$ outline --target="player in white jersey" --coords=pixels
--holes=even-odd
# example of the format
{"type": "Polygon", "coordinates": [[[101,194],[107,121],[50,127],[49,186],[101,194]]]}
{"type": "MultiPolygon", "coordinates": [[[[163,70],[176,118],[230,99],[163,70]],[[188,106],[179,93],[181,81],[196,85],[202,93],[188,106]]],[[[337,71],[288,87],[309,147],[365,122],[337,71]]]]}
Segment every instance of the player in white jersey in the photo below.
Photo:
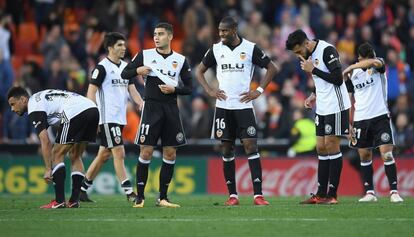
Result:
{"type": "Polygon", "coordinates": [[[84,177],[84,168],[81,160],[81,156],[88,142],[95,142],[96,135],[99,119],[99,112],[94,103],[90,100],[82,96],[72,92],[51,89],[41,91],[29,97],[29,95],[25,89],[21,87],[12,87],[8,93],[8,102],[13,112],[22,115],[27,111],[30,120],[38,133],[41,144],[42,155],[45,165],[44,179],[48,182],[53,181],[55,192],[55,199],[40,208],[52,209],[68,207],[73,208],[79,207],[79,195],[82,181],[84,177]],[[64,161],[64,157],[68,152],[71,160],[72,170],[72,194],[67,204],[65,201],[65,191],[64,191],[66,172],[64,161]],[[55,143],[52,147],[47,130],[49,126],[58,126],[55,143]]]}
{"type": "Polygon", "coordinates": [[[358,62],[350,66],[344,70],[343,74],[345,78],[349,78],[346,82],[347,87],[353,95],[355,101],[354,105],[353,128],[350,146],[358,150],[361,162],[361,169],[363,176],[364,186],[366,194],[358,202],[375,202],[377,199],[374,191],[372,159],[372,152],[373,148],[378,148],[384,163],[385,172],[389,182],[390,190],[390,202],[401,202],[404,200],[398,195],[397,184],[397,171],[393,153],[394,141],[392,127],[387,102],[387,82],[385,64],[382,58],[377,58],[372,46],[368,43],[364,43],[358,47],[358,62]]]}
{"type": "Polygon", "coordinates": [[[226,183],[229,193],[229,197],[225,204],[229,206],[238,205],[239,201],[236,188],[235,169],[235,156],[234,151],[235,141],[238,137],[242,142],[247,155],[251,174],[254,192],[254,205],[270,205],[264,198],[262,191],[262,169],[257,144],[257,129],[255,117],[253,109],[252,101],[261,95],[268,84],[272,79],[277,71],[276,66],[257,45],[238,36],[237,31],[237,22],[231,17],[225,17],[220,22],[218,29],[221,42],[214,44],[208,51],[197,69],[196,75],[198,80],[208,94],[212,97],[217,99],[212,131],[212,138],[221,140],[222,146],[223,169],[226,183]],[[257,89],[250,90],[250,85],[255,64],[256,65],[267,69],[266,75],[257,89]],[[205,79],[204,74],[209,67],[216,67],[216,74],[219,84],[219,88],[215,89],[211,88],[205,79]]]}
{"type": "Polygon", "coordinates": [[[159,23],[155,28],[153,37],[156,48],[140,51],[127,66],[122,73],[122,78],[132,78],[138,75],[145,77],[144,106],[142,110],[140,126],[136,138],[135,143],[140,146],[140,154],[137,166],[137,197],[133,207],[140,208],[144,207],[144,203],[145,199],[144,192],[148,176],[148,170],[154,149],[160,138],[163,149],[163,161],[161,166],[159,182],[159,197],[156,202],[156,205],[162,207],[181,207],[177,204],[171,203],[167,197],[167,193],[169,185],[172,179],[176,157],[176,151],[178,146],[185,145],[186,140],[177,104],[177,95],[190,95],[192,90],[191,71],[189,65],[184,56],[171,50],[171,42],[173,38],[173,29],[171,24],[167,23],[159,23]]]}
{"type": "Polygon", "coordinates": [[[340,150],[340,137],[349,135],[349,110],[351,104],[347,89],[343,81],[341,64],[338,53],[334,46],[322,40],[309,40],[306,34],[301,30],[296,30],[288,36],[286,43],[286,48],[296,54],[301,59],[301,67],[305,72],[311,73],[315,84],[315,88],[316,92],[311,94],[305,101],[305,108],[312,108],[316,101],[316,115],[315,120],[317,140],[318,166],[318,192],[300,204],[337,204],[337,192],[339,184],[342,167],[342,154],[340,150]]]}
{"type": "Polygon", "coordinates": [[[136,196],[133,191],[131,181],[128,179],[124,163],[125,153],[122,137],[122,130],[126,122],[126,109],[129,95],[135,104],[141,106],[143,102],[134,84],[134,79],[122,79],[121,74],[127,63],[121,59],[125,56],[126,47],[125,43],[126,41],[125,36],[116,32],[106,33],[103,44],[106,51],[107,49],[107,57],[100,61],[93,71],[87,94],[88,98],[97,103],[100,114],[99,129],[98,134],[101,140],[101,146],[96,157],[89,167],[82,184],[81,201],[92,202],[88,197],[86,192],[88,188],[92,186],[94,179],[103,165],[112,155],[113,159],[115,172],[128,200],[133,201],[136,196]]]}

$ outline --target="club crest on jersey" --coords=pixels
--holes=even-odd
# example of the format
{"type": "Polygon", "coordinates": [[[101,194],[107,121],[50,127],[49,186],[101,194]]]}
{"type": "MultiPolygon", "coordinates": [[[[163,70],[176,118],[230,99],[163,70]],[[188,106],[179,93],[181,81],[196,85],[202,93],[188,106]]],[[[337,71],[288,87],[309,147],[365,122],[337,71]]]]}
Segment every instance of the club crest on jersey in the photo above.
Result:
{"type": "Polygon", "coordinates": [[[373,68],[371,68],[367,70],[367,73],[370,75],[372,75],[373,70],[371,69],[373,68]]]}
{"type": "Polygon", "coordinates": [[[246,53],[245,52],[241,52],[240,55],[240,59],[243,60],[246,58],[246,53]]]}
{"type": "Polygon", "coordinates": [[[332,126],[328,124],[326,124],[325,127],[325,134],[330,134],[332,131],[332,126]]]}
{"type": "Polygon", "coordinates": [[[177,142],[181,142],[180,143],[184,140],[184,134],[181,132],[179,132],[176,136],[176,137],[177,142]]]}
{"type": "Polygon", "coordinates": [[[223,133],[224,132],[220,129],[219,128],[216,132],[216,136],[219,138],[222,137],[223,133]]]}
{"type": "Polygon", "coordinates": [[[250,125],[247,129],[247,134],[250,136],[255,136],[256,135],[256,131],[255,127],[251,126],[250,125]]]}
{"type": "Polygon", "coordinates": [[[387,133],[385,132],[381,134],[381,141],[384,142],[388,142],[390,139],[390,135],[387,133]]]}
{"type": "Polygon", "coordinates": [[[144,142],[146,138],[145,139],[145,135],[141,135],[140,138],[140,142],[143,143],[144,142]]]}
{"type": "Polygon", "coordinates": [[[121,140],[122,139],[118,136],[117,135],[114,139],[114,140],[116,144],[120,144],[121,140]]]}
{"type": "Polygon", "coordinates": [[[173,68],[176,69],[178,65],[178,62],[177,61],[173,61],[172,64],[173,68]]]}
{"type": "Polygon", "coordinates": [[[319,65],[319,61],[320,60],[316,59],[314,61],[315,66],[318,66],[319,65]]]}

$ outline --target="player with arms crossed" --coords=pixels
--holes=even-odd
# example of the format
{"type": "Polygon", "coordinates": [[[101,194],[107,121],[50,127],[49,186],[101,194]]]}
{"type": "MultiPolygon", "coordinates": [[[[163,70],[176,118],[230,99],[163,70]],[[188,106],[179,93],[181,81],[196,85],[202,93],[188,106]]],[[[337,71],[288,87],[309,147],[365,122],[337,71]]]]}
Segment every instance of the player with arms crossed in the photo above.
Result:
{"type": "Polygon", "coordinates": [[[262,191],[262,171],[260,159],[257,143],[257,130],[256,119],[254,114],[252,101],[261,95],[277,71],[277,67],[257,45],[237,35],[237,22],[231,17],[225,17],[220,22],[218,29],[221,42],[214,44],[207,52],[197,69],[196,75],[197,79],[209,95],[217,99],[212,131],[212,138],[221,140],[222,146],[223,170],[229,194],[229,198],[224,204],[228,206],[239,205],[239,200],[236,188],[235,169],[235,158],[234,149],[236,137],[241,139],[246,153],[248,157],[248,163],[250,168],[253,185],[255,205],[269,205],[268,201],[264,199],[262,191]],[[255,64],[268,70],[258,89],[250,90],[250,84],[255,64]],[[215,89],[211,88],[205,79],[204,74],[209,67],[216,67],[217,71],[216,74],[219,84],[219,88],[215,89]]]}
{"type": "Polygon", "coordinates": [[[338,53],[334,46],[322,40],[309,40],[306,34],[301,30],[296,30],[289,35],[286,44],[286,49],[290,50],[300,58],[302,70],[311,74],[315,84],[315,88],[316,92],[311,94],[305,101],[305,108],[312,108],[316,100],[316,115],[315,120],[317,140],[318,168],[318,192],[300,204],[337,204],[337,192],[339,185],[342,166],[342,154],[340,150],[340,144],[341,136],[347,136],[349,133],[349,110],[351,104],[347,89],[343,81],[341,64],[338,53]]]}
{"type": "Polygon", "coordinates": [[[38,133],[41,144],[42,155],[45,165],[45,170],[44,179],[49,182],[53,181],[55,192],[55,199],[40,208],[51,209],[62,208],[66,207],[75,208],[79,207],[79,195],[82,181],[84,178],[84,167],[81,158],[88,142],[95,142],[97,129],[99,120],[99,112],[94,103],[90,100],[75,93],[59,90],[50,89],[41,91],[29,97],[28,91],[21,87],[12,87],[8,93],[8,102],[12,111],[22,116],[27,111],[29,118],[38,133]],[[71,161],[72,169],[72,194],[67,205],[65,202],[65,192],[64,188],[65,184],[66,171],[64,161],[64,157],[68,151],[71,161]],[[50,126],[58,126],[55,143],[53,146],[49,139],[47,128],[50,126]]]}
{"type": "Polygon", "coordinates": [[[394,141],[392,128],[387,101],[387,82],[385,65],[383,59],[377,58],[373,47],[368,43],[364,43],[358,47],[358,62],[346,68],[343,73],[348,89],[353,95],[355,100],[354,107],[353,128],[350,146],[357,149],[361,160],[361,168],[363,176],[365,192],[365,196],[358,200],[361,202],[376,202],[377,198],[375,194],[373,181],[372,148],[379,148],[380,153],[384,164],[385,171],[390,187],[390,201],[394,203],[403,202],[403,200],[398,193],[397,186],[397,171],[393,153],[394,141]]]}
{"type": "Polygon", "coordinates": [[[177,95],[187,95],[191,94],[192,87],[191,76],[191,71],[188,63],[184,56],[171,50],[171,42],[173,38],[173,28],[171,24],[167,23],[160,23],[155,27],[153,38],[155,44],[155,48],[144,50],[139,53],[133,58],[132,62],[128,64],[121,74],[122,78],[131,78],[141,74],[145,79],[144,99],[145,101],[142,110],[140,126],[136,136],[135,144],[140,145],[140,153],[136,170],[137,194],[133,207],[142,208],[145,200],[144,191],[147,182],[149,165],[151,161],[154,148],[157,144],[160,137],[163,150],[163,160],[160,172],[159,182],[159,197],[156,202],[156,206],[176,208],[180,206],[169,201],[167,197],[167,193],[169,185],[172,179],[176,157],[176,153],[177,147],[187,144],[177,104],[177,95]]]}
{"type": "Polygon", "coordinates": [[[99,130],[98,134],[101,140],[101,146],[96,157],[89,167],[82,184],[81,201],[92,201],[87,196],[86,190],[92,185],[94,179],[103,165],[112,155],[114,160],[114,168],[119,181],[128,199],[132,201],[137,197],[133,191],[131,181],[128,179],[124,163],[125,153],[122,137],[122,130],[126,122],[126,109],[129,95],[135,103],[140,107],[143,103],[141,97],[135,87],[133,78],[129,80],[121,78],[121,74],[127,63],[122,60],[126,52],[125,37],[121,34],[116,32],[112,32],[105,35],[104,42],[104,47],[108,53],[106,57],[98,63],[92,74],[87,94],[88,98],[97,103],[100,114],[99,126],[99,130]]]}

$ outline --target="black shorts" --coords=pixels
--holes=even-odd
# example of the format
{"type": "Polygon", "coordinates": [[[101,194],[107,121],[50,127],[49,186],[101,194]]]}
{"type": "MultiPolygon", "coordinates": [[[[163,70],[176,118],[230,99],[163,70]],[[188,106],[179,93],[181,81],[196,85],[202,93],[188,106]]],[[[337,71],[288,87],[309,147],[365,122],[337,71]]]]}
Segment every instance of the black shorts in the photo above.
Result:
{"type": "Polygon", "coordinates": [[[347,136],[349,133],[349,109],[347,109],[334,114],[322,115],[320,115],[316,114],[315,119],[316,131],[316,135],[319,136],[347,136]]]}
{"type": "Polygon", "coordinates": [[[353,125],[353,131],[354,129],[356,143],[354,145],[351,141],[350,146],[353,148],[375,148],[386,144],[390,144],[394,145],[394,140],[391,122],[389,115],[385,114],[380,116],[373,118],[367,120],[355,121],[353,125]]]}
{"type": "Polygon", "coordinates": [[[257,138],[257,128],[256,121],[253,109],[251,108],[236,110],[231,110],[220,108],[216,108],[213,122],[211,138],[219,140],[229,140],[233,141],[237,138],[243,139],[250,138],[257,138]]]}
{"type": "Polygon", "coordinates": [[[97,108],[89,108],[74,117],[67,122],[60,125],[58,129],[55,142],[61,144],[68,144],[84,142],[96,142],[96,137],[99,120],[99,112],[97,108]]]}
{"type": "Polygon", "coordinates": [[[180,146],[186,144],[186,139],[181,120],[177,104],[171,103],[152,101],[145,101],[143,109],[142,109],[140,125],[135,140],[135,144],[141,145],[157,146],[158,141],[161,137],[161,146],[180,146]]]}
{"type": "Polygon", "coordinates": [[[105,123],[107,124],[103,124],[99,125],[99,130],[98,134],[101,141],[101,145],[105,147],[106,148],[112,148],[116,146],[123,145],[122,132],[124,126],[119,124],[113,123],[105,123]]]}

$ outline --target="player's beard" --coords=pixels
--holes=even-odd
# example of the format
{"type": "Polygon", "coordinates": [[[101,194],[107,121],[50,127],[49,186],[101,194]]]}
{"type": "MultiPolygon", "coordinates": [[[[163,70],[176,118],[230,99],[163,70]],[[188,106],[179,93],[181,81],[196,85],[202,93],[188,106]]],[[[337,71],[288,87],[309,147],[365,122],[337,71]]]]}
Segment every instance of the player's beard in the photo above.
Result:
{"type": "Polygon", "coordinates": [[[222,43],[228,46],[231,46],[236,39],[238,37],[235,35],[236,36],[231,36],[225,37],[225,41],[222,43]]]}
{"type": "Polygon", "coordinates": [[[305,55],[305,57],[303,58],[308,59],[311,55],[311,54],[310,50],[306,48],[305,55]]]}

